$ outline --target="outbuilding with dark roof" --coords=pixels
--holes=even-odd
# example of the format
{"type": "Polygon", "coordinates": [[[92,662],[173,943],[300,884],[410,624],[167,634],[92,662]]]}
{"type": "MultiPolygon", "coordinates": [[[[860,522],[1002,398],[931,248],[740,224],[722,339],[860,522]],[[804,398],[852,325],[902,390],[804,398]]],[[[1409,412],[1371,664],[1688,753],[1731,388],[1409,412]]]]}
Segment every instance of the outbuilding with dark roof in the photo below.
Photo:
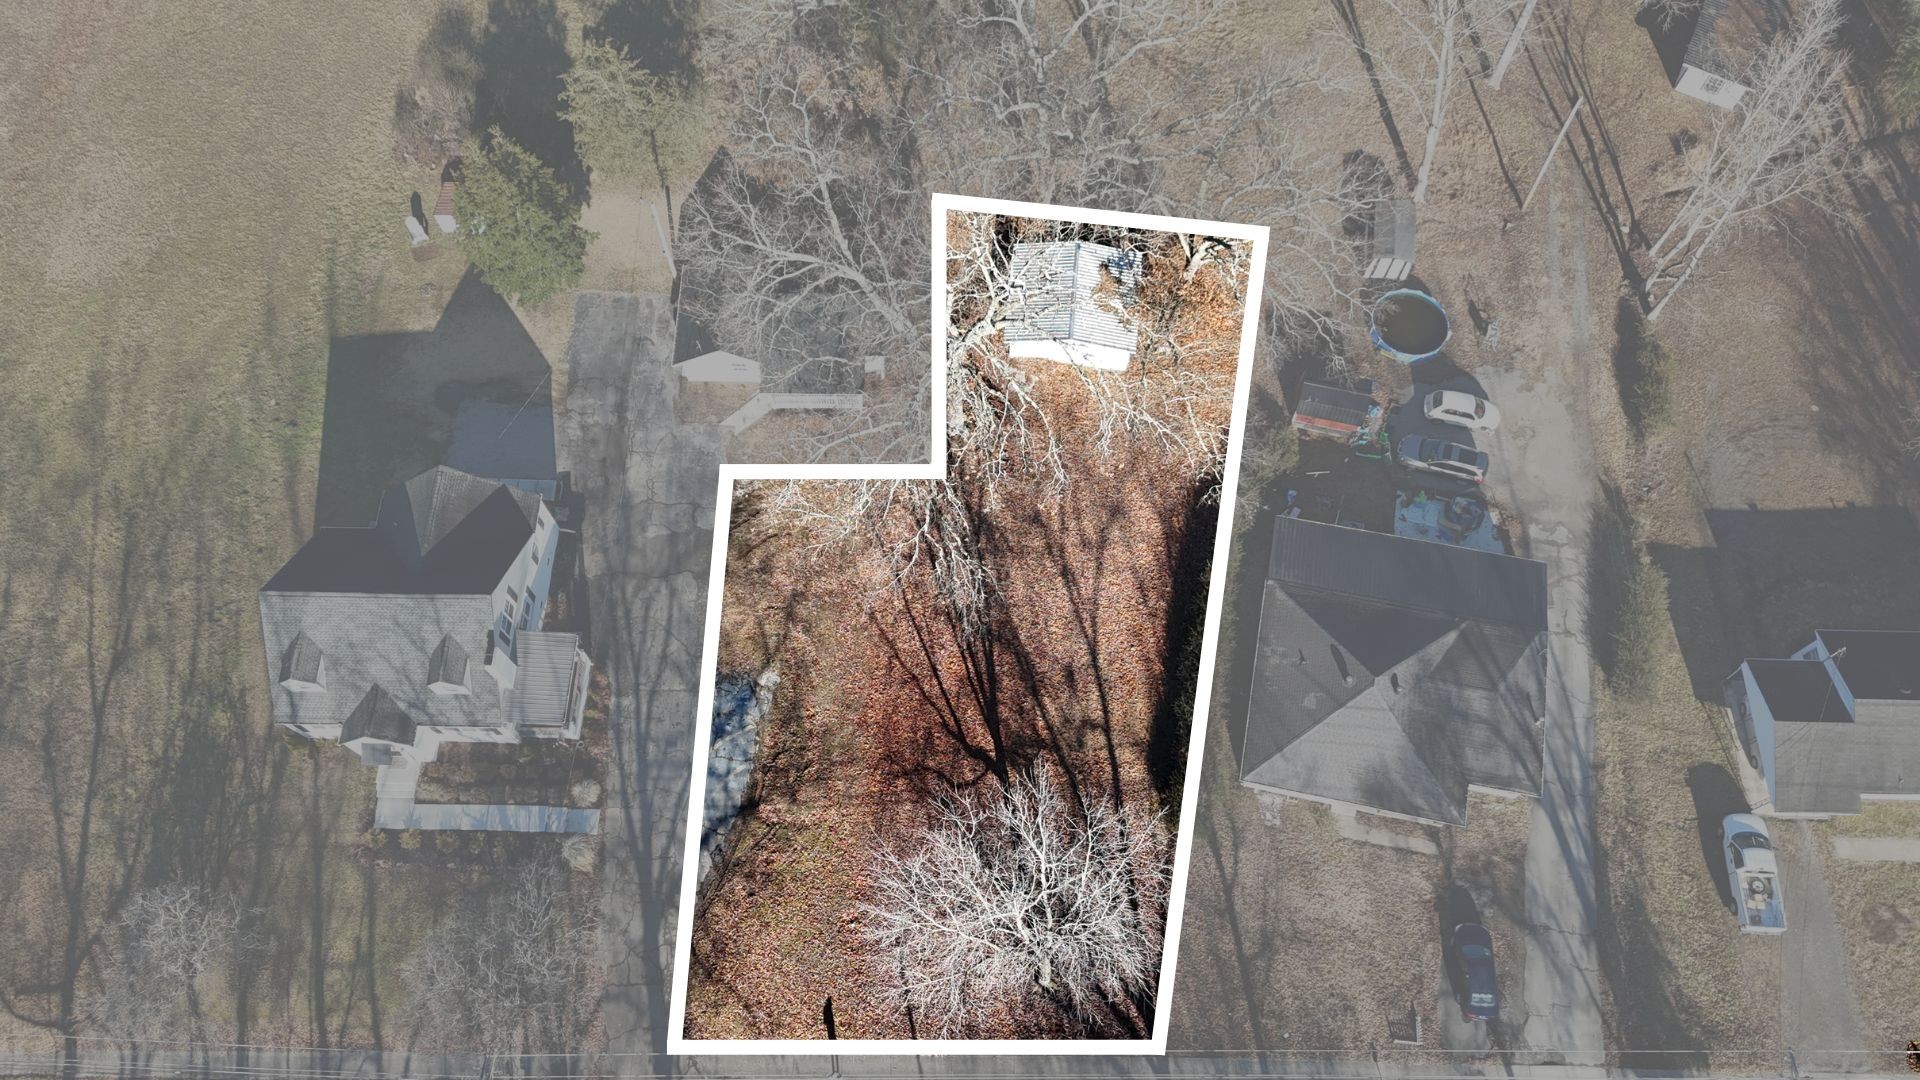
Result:
{"type": "Polygon", "coordinates": [[[1725,701],[1749,769],[1758,773],[1765,797],[1754,796],[1757,811],[1776,816],[1821,817],[1859,812],[1867,801],[1920,799],[1920,631],[1822,630],[1816,631],[1813,642],[1784,659],[1748,659],[1725,680],[1725,701]]]}

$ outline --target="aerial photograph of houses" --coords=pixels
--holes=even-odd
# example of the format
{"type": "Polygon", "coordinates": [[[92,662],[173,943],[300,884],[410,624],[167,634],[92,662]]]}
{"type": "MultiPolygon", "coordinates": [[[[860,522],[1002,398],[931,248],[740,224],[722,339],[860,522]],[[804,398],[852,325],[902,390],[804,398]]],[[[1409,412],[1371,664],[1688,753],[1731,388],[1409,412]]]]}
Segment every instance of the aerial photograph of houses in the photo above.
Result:
{"type": "Polygon", "coordinates": [[[331,3],[0,3],[0,1076],[145,1078],[831,1076],[1823,1077],[1920,1075],[1920,0],[341,0],[331,3]]]}

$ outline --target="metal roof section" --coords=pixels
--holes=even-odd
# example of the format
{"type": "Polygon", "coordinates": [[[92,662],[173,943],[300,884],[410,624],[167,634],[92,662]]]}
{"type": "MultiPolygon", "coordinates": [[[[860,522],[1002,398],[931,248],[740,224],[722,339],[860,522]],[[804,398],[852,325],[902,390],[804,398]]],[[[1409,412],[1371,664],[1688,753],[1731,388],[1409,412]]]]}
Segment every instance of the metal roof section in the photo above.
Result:
{"type": "Polygon", "coordinates": [[[1138,346],[1139,328],[1131,309],[1137,298],[1144,268],[1141,254],[1087,241],[1014,244],[1009,266],[1013,294],[1009,316],[1001,331],[1012,356],[1050,359],[1106,370],[1125,370],[1138,346]]]}

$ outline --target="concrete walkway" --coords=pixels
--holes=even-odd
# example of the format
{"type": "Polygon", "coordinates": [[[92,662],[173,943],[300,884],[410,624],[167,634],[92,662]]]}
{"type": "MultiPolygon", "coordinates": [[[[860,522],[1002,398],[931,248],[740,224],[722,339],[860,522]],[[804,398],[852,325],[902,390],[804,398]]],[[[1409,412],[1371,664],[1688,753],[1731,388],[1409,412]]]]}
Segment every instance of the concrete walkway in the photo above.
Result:
{"type": "Polygon", "coordinates": [[[499,831],[533,833],[593,833],[599,831],[600,810],[530,805],[500,804],[420,804],[415,800],[421,766],[413,761],[377,767],[374,827],[386,829],[415,829],[445,831],[499,831]]]}
{"type": "Polygon", "coordinates": [[[1844,1052],[1868,1045],[1849,975],[1849,964],[1825,874],[1818,839],[1806,821],[1796,822],[1789,843],[1778,845],[1776,854],[1781,870],[1788,929],[1782,937],[1782,1025],[1800,1068],[1811,1071],[1839,1072],[1863,1066],[1860,1057],[1844,1052]]]}
{"type": "Polygon", "coordinates": [[[1337,832],[1343,837],[1387,848],[1427,855],[1439,855],[1438,845],[1427,838],[1405,834],[1388,829],[1363,823],[1356,812],[1334,808],[1332,814],[1337,832]]]}
{"type": "Polygon", "coordinates": [[[1832,841],[1833,854],[1839,858],[1857,861],[1920,863],[1920,839],[1887,837],[1835,837],[1832,841]]]}

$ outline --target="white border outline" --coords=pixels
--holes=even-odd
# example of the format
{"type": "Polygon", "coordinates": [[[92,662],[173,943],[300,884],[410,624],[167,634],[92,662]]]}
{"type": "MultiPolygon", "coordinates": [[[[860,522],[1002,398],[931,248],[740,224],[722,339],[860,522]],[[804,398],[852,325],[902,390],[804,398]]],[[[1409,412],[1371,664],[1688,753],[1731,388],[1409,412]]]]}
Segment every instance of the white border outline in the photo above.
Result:
{"type": "Polygon", "coordinates": [[[1268,227],[934,193],[931,200],[932,387],[929,422],[933,460],[929,464],[845,465],[721,465],[714,517],[713,540],[680,896],[677,910],[667,1049],[669,1055],[1013,1055],[1165,1054],[1194,823],[1198,803],[1219,630],[1269,238],[1268,227]],[[945,476],[947,451],[942,420],[946,414],[945,339],[947,296],[945,267],[947,215],[957,211],[1225,237],[1252,241],[1253,249],[1245,297],[1228,442],[1188,752],[1152,1034],[1148,1039],[741,1039],[690,1039],[683,1037],[714,696],[721,612],[734,484],[740,480],[787,479],[937,479],[945,476]]]}

